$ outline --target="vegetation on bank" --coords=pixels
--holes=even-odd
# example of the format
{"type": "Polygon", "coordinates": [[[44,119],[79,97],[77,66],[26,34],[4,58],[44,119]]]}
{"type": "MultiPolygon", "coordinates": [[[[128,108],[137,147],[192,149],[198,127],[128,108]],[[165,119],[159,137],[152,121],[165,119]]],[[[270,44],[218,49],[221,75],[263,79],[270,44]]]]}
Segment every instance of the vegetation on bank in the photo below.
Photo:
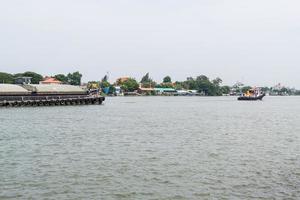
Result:
{"type": "MultiPolygon", "coordinates": [[[[44,78],[42,75],[34,72],[26,71],[28,72],[13,74],[6,73],[4,72],[0,72],[0,83],[14,84],[16,78],[21,77],[30,77],[32,78],[31,81],[32,84],[40,84],[38,83],[44,79],[44,78]]],[[[82,74],[81,74],[77,71],[78,72],[69,73],[66,75],[62,74],[58,74],[51,77],[53,77],[62,82],[65,84],[76,85],[81,85],[81,82],[82,74]]]]}
{"type": "MultiPolygon", "coordinates": [[[[101,88],[103,92],[107,94],[111,94],[115,93],[117,85],[125,92],[132,92],[136,91],[140,88],[170,88],[178,90],[191,90],[196,91],[201,94],[207,96],[217,96],[243,93],[253,87],[247,86],[239,82],[232,86],[222,85],[222,79],[218,77],[214,79],[210,79],[210,78],[204,75],[200,75],[196,77],[189,77],[184,81],[173,81],[171,77],[169,76],[164,77],[161,83],[157,83],[150,77],[149,73],[146,73],[139,82],[134,78],[128,78],[124,80],[119,79],[114,83],[109,83],[108,76],[104,76],[100,81],[92,81],[88,82],[87,87],[90,89],[99,89],[101,88]]],[[[39,82],[43,80],[43,76],[37,73],[28,71],[23,73],[11,74],[3,72],[0,72],[0,83],[6,83],[13,84],[15,79],[19,77],[32,77],[31,83],[35,84],[39,84],[39,82]]],[[[81,85],[82,74],[79,71],[71,73],[66,74],[58,74],[51,76],[65,84],[76,85],[81,85]]],[[[293,89],[285,87],[262,87],[263,92],[264,92],[276,95],[300,95],[300,91],[293,89]]]]}
{"type": "Polygon", "coordinates": [[[33,84],[37,84],[41,81],[43,80],[43,76],[37,73],[33,72],[28,72],[13,74],[6,73],[4,72],[0,72],[0,83],[5,83],[12,84],[14,83],[16,78],[21,77],[29,77],[33,78],[31,80],[33,84]]]}
{"type": "MultiPolygon", "coordinates": [[[[150,77],[149,73],[146,73],[139,82],[134,78],[129,78],[123,82],[121,78],[112,84],[108,82],[107,75],[99,82],[95,81],[89,83],[89,87],[90,86],[94,85],[95,87],[100,86],[100,88],[110,88],[106,91],[109,91],[108,94],[113,94],[117,85],[125,92],[131,92],[136,91],[139,87],[144,88],[172,88],[178,90],[193,90],[203,95],[210,96],[233,95],[238,95],[247,91],[253,87],[237,82],[234,86],[222,85],[222,79],[218,77],[214,79],[211,79],[204,75],[202,75],[195,77],[189,77],[184,81],[173,81],[171,77],[169,76],[164,77],[161,83],[157,83],[150,77]]],[[[263,87],[262,90],[264,92],[276,95],[300,95],[300,91],[293,89],[283,87],[279,90],[275,88],[271,87],[263,87]]]]}

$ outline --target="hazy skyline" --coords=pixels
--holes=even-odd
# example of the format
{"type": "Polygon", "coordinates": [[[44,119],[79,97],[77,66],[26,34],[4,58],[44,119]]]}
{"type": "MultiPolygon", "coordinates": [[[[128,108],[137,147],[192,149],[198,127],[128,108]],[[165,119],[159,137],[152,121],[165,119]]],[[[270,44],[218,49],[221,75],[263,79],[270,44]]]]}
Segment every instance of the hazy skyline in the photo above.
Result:
{"type": "Polygon", "coordinates": [[[300,44],[300,1],[294,0],[254,0],[250,1],[230,0],[223,1],[219,0],[153,0],[149,1],[137,0],[112,0],[108,1],[94,0],[51,0],[46,1],[30,0],[1,1],[0,14],[0,71],[12,73],[28,71],[35,71],[44,75],[51,75],[79,71],[84,75],[83,80],[99,80],[109,71],[111,82],[121,76],[131,76],[140,79],[147,71],[157,81],[161,81],[164,76],[169,75],[175,80],[184,80],[188,77],[204,74],[212,78],[221,77],[225,84],[231,85],[237,81],[259,86],[272,86],[278,83],[288,86],[300,88],[300,80],[297,76],[300,72],[300,58],[299,54],[300,44]]]}

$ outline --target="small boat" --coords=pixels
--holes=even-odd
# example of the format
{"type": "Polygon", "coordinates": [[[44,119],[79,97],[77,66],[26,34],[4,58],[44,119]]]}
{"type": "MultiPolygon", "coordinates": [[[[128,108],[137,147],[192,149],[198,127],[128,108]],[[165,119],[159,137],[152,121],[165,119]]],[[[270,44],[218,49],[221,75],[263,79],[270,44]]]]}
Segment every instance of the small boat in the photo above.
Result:
{"type": "Polygon", "coordinates": [[[265,93],[261,93],[260,89],[258,88],[254,88],[249,90],[241,96],[239,97],[238,98],[239,101],[251,101],[262,100],[265,95],[265,93]]]}

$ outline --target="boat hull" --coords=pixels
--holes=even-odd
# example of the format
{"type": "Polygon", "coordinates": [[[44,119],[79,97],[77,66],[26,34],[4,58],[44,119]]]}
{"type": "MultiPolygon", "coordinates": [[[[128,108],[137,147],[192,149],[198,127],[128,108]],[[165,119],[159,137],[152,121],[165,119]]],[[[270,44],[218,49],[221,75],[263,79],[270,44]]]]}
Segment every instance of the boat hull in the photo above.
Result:
{"type": "Polygon", "coordinates": [[[253,101],[262,100],[265,95],[264,93],[263,95],[262,95],[255,97],[248,97],[244,96],[238,97],[238,100],[241,101],[253,101]]]}

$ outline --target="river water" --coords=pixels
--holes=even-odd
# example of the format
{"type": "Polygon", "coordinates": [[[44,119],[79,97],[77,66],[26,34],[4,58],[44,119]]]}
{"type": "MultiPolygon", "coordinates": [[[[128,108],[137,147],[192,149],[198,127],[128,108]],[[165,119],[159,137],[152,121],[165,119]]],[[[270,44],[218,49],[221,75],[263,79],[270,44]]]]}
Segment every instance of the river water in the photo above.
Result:
{"type": "Polygon", "coordinates": [[[266,97],[264,101],[250,102],[238,102],[234,97],[111,97],[102,105],[56,107],[0,108],[0,199],[171,199],[300,199],[300,97],[266,97]]]}

